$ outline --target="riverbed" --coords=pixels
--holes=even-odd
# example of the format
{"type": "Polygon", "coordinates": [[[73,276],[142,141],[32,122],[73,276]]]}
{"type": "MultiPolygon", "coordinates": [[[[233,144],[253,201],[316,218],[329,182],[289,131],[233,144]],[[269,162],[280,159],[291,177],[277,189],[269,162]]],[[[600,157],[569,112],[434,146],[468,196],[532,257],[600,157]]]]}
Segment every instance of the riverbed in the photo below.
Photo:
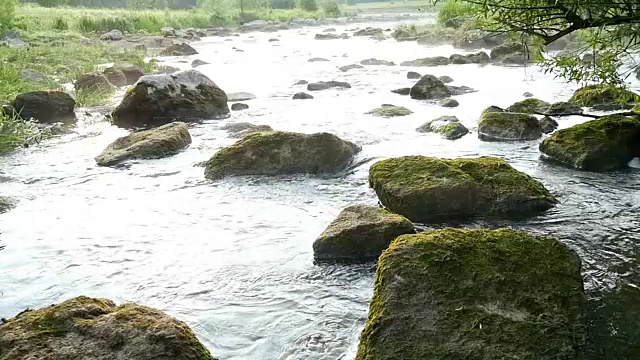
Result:
{"type": "MultiPolygon", "coordinates": [[[[466,52],[447,46],[427,47],[414,42],[376,41],[367,37],[352,37],[346,40],[314,40],[314,35],[332,26],[338,34],[359,27],[396,28],[398,21],[300,28],[272,33],[252,32],[230,37],[211,37],[192,44],[200,55],[167,59],[166,64],[187,69],[195,58],[211,63],[197,68],[228,93],[242,91],[256,94],[247,111],[233,112],[228,119],[206,121],[191,128],[193,143],[187,150],[166,159],[137,161],[120,168],[97,167],[93,158],[125,131],[94,117],[82,117],[74,132],[0,158],[1,194],[18,197],[18,207],[0,216],[0,316],[9,318],[27,307],[42,307],[79,295],[110,298],[119,303],[133,302],[159,308],[188,323],[214,355],[224,360],[307,359],[352,359],[366,318],[375,275],[375,263],[348,266],[313,264],[312,242],[343,208],[354,203],[377,204],[376,195],[367,185],[368,167],[378,159],[404,155],[427,155],[447,158],[497,156],[544,183],[562,203],[538,217],[493,223],[473,222],[455,226],[506,226],[556,236],[580,254],[590,305],[592,359],[625,359],[624,355],[637,354],[640,288],[640,170],[634,169],[605,174],[582,172],[541,162],[537,142],[489,143],[477,140],[477,121],[482,110],[491,105],[504,107],[523,99],[524,91],[548,102],[567,100],[578,86],[557,80],[534,67],[455,65],[426,68],[375,65],[342,73],[336,68],[370,58],[399,62],[424,57],[466,52]],[[202,167],[193,166],[235,141],[221,127],[234,122],[248,122],[294,132],[330,132],[363,146],[355,166],[336,176],[243,177],[212,182],[204,179],[202,167]],[[461,106],[451,109],[389,92],[416,82],[406,78],[407,71],[451,76],[456,86],[466,85],[479,91],[455,97],[461,106]],[[455,115],[472,133],[454,142],[414,131],[418,126],[441,115],[455,115]],[[291,100],[292,95],[307,88],[294,85],[298,80],[317,81],[336,80],[349,82],[353,88],[313,92],[314,100],[291,100]],[[411,116],[385,119],[364,113],[383,104],[403,105],[414,112],[411,116]],[[307,62],[318,56],[329,61],[307,62]]],[[[559,118],[560,129],[585,121],[584,117],[559,118]]],[[[634,79],[630,89],[640,91],[640,83],[634,79]]]]}

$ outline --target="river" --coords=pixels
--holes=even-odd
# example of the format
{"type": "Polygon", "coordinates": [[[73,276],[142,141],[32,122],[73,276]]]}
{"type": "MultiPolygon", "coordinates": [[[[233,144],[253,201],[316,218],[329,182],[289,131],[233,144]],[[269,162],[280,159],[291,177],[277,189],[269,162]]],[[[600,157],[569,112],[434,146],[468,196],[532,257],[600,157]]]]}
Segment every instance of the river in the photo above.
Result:
{"type": "MultiPolygon", "coordinates": [[[[365,321],[375,275],[375,263],[349,266],[313,264],[312,242],[343,207],[356,203],[376,204],[376,196],[367,184],[368,168],[376,159],[415,154],[443,157],[498,156],[542,182],[562,201],[557,207],[537,217],[489,224],[477,222],[463,226],[507,226],[556,236],[578,252],[583,261],[583,273],[590,304],[592,359],[626,359],[629,354],[638,354],[640,287],[640,171],[635,169],[605,174],[582,172],[540,162],[537,141],[514,143],[488,143],[479,141],[475,132],[480,112],[490,104],[504,107],[522,99],[524,91],[550,102],[567,100],[578,86],[557,81],[534,67],[455,65],[426,68],[371,66],[342,73],[336,67],[374,58],[399,62],[423,57],[465,52],[446,46],[431,47],[391,39],[381,42],[367,38],[321,41],[312,38],[327,27],[335,27],[338,33],[357,27],[395,28],[398,22],[333,25],[266,33],[256,32],[228,38],[211,37],[192,44],[201,54],[168,62],[185,70],[195,58],[211,63],[198,68],[227,92],[247,91],[258,98],[246,102],[251,109],[232,113],[229,119],[205,122],[191,128],[193,143],[187,150],[166,159],[137,161],[122,169],[97,167],[93,158],[125,131],[93,118],[82,118],[75,132],[1,158],[0,179],[3,194],[18,197],[19,206],[0,217],[0,302],[0,316],[10,317],[27,307],[42,307],[79,295],[109,298],[119,303],[134,302],[158,308],[188,323],[213,354],[224,360],[309,359],[352,359],[365,321]],[[274,129],[302,132],[328,131],[364,147],[357,160],[362,164],[336,177],[293,176],[236,178],[213,182],[204,179],[203,168],[193,165],[207,159],[222,147],[234,142],[221,126],[240,121],[271,125],[274,129]],[[392,89],[411,86],[415,81],[405,79],[407,71],[452,76],[454,85],[467,85],[479,91],[455,97],[461,105],[451,110],[391,93],[392,89]],[[474,132],[454,142],[442,139],[436,134],[418,134],[414,128],[440,115],[455,115],[474,132]],[[293,101],[290,96],[306,87],[292,85],[302,79],[310,81],[337,80],[350,82],[352,89],[314,92],[315,100],[293,101]],[[410,116],[387,119],[364,114],[384,103],[404,106],[415,112],[410,116]],[[312,57],[327,58],[327,62],[307,62],[312,57]]],[[[558,119],[561,129],[582,122],[585,118],[558,119]]],[[[637,80],[631,87],[640,90],[637,80]]]]}

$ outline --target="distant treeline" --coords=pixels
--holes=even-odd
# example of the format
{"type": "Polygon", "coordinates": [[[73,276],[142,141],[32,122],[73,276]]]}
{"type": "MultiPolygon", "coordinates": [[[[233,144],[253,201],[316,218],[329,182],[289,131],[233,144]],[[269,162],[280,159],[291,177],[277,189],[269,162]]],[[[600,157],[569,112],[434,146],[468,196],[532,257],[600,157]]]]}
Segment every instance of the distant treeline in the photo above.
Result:
{"type": "Polygon", "coordinates": [[[145,9],[158,8],[181,9],[191,9],[197,7],[198,3],[198,0],[22,0],[21,3],[33,3],[45,7],[59,7],[64,6],[94,8],[132,8],[145,9]]]}

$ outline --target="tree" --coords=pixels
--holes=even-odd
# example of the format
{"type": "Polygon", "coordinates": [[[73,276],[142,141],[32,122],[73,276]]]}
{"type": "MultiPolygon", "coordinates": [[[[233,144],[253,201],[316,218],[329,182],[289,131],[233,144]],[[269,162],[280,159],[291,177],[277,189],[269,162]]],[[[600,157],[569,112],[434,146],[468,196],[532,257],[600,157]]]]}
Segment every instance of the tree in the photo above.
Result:
{"type": "Polygon", "coordinates": [[[0,32],[2,31],[11,29],[13,24],[13,20],[15,15],[15,9],[18,3],[18,0],[3,0],[0,4],[0,32]]]}

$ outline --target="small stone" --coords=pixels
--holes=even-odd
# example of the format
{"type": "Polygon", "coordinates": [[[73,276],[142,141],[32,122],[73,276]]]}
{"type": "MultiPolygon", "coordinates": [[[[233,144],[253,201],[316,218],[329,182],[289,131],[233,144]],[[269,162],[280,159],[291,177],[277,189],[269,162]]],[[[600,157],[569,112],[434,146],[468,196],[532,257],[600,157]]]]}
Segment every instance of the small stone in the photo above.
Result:
{"type": "Polygon", "coordinates": [[[235,111],[239,111],[248,109],[250,107],[246,104],[242,103],[233,103],[231,106],[231,110],[235,111]]]}
{"type": "Polygon", "coordinates": [[[411,71],[407,73],[407,79],[419,79],[423,76],[422,75],[416,72],[411,71]]]}
{"type": "Polygon", "coordinates": [[[307,99],[311,99],[315,98],[311,95],[304,92],[299,92],[295,94],[294,93],[293,98],[294,100],[298,99],[299,100],[307,99]]]}
{"type": "Polygon", "coordinates": [[[458,101],[454,99],[448,98],[449,99],[444,99],[440,100],[438,104],[442,107],[452,108],[455,107],[459,106],[459,102],[458,101]]]}

